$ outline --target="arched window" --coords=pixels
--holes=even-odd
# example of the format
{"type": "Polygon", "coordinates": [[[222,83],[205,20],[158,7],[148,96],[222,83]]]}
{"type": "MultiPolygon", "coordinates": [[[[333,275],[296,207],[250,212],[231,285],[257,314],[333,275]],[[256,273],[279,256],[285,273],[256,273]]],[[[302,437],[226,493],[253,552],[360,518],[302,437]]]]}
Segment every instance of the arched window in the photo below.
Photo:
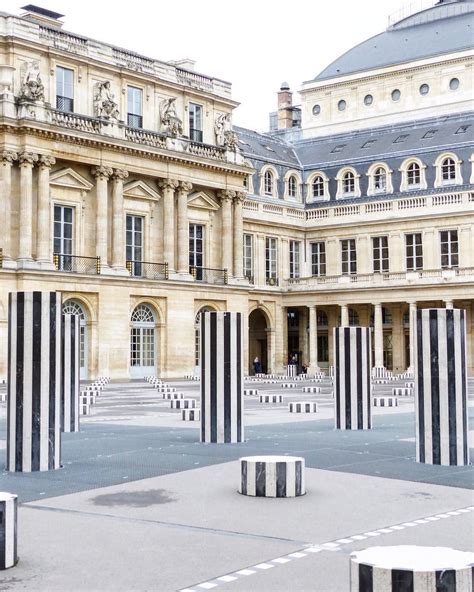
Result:
{"type": "Polygon", "coordinates": [[[322,310],[318,309],[317,312],[317,325],[320,326],[328,326],[328,317],[326,312],[322,310]]]}
{"type": "Polygon", "coordinates": [[[136,378],[155,373],[156,359],[155,361],[156,320],[154,312],[148,304],[139,304],[133,311],[131,317],[130,359],[131,373],[132,378],[136,378]]]}
{"type": "Polygon", "coordinates": [[[324,197],[325,193],[325,187],[324,180],[322,176],[318,175],[313,179],[312,186],[312,196],[316,199],[320,197],[324,197]]]}
{"type": "Polygon", "coordinates": [[[196,371],[199,372],[200,370],[199,365],[200,367],[200,358],[201,336],[201,313],[215,310],[209,306],[203,306],[198,312],[195,318],[195,361],[196,371]]]}
{"type": "Polygon", "coordinates": [[[264,194],[268,196],[272,196],[273,195],[274,187],[274,177],[272,171],[268,170],[264,172],[264,194]]]}
{"type": "Polygon", "coordinates": [[[374,193],[387,193],[387,173],[384,167],[378,167],[374,172],[374,193]]]}
{"type": "Polygon", "coordinates": [[[359,316],[357,311],[351,308],[349,308],[348,313],[349,321],[349,325],[352,326],[358,326],[359,324],[359,316]]]}
{"type": "Polygon", "coordinates": [[[73,314],[79,316],[80,320],[80,376],[81,380],[87,379],[88,357],[88,345],[87,322],[86,314],[82,305],[78,302],[72,299],[64,301],[62,308],[63,314],[73,314]]]}
{"type": "Polygon", "coordinates": [[[441,164],[441,168],[442,182],[444,184],[449,184],[456,180],[456,164],[453,158],[449,157],[443,160],[441,164]]]}
{"type": "Polygon", "coordinates": [[[354,194],[355,190],[355,178],[354,174],[350,171],[349,171],[344,174],[342,181],[342,191],[344,195],[354,194]]]}
{"type": "Polygon", "coordinates": [[[420,185],[421,181],[421,170],[419,164],[414,162],[408,166],[407,171],[407,187],[416,187],[420,185]]]}
{"type": "Polygon", "coordinates": [[[295,176],[291,175],[288,180],[288,197],[291,198],[296,199],[297,195],[297,180],[295,176]]]}

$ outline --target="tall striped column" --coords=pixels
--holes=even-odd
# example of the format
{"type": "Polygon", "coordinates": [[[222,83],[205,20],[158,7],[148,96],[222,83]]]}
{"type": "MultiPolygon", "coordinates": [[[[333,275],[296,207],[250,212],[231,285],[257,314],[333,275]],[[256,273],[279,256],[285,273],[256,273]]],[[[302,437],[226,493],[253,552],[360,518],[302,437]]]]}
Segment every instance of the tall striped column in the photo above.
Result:
{"type": "Polygon", "coordinates": [[[458,309],[417,309],[415,345],[415,399],[416,421],[416,460],[425,464],[462,466],[469,464],[469,449],[467,423],[467,405],[466,334],[465,311],[458,309]]]}
{"type": "Polygon", "coordinates": [[[19,472],[42,471],[60,468],[60,410],[61,388],[61,295],[55,292],[18,292],[9,294],[8,327],[8,398],[7,421],[7,458],[6,467],[8,471],[19,472]]]}
{"type": "Polygon", "coordinates": [[[0,570],[7,569],[16,565],[18,561],[17,546],[17,495],[5,492],[0,492],[0,570]]]}
{"type": "Polygon", "coordinates": [[[335,428],[345,430],[371,429],[371,411],[370,406],[371,384],[370,378],[371,362],[371,336],[370,329],[366,327],[346,327],[334,327],[334,345],[335,359],[334,376],[335,428]]]}
{"type": "Polygon", "coordinates": [[[220,443],[231,443],[242,442],[244,438],[243,411],[243,332],[242,314],[230,312],[203,312],[201,316],[201,442],[220,443]]]}
{"type": "Polygon", "coordinates": [[[79,403],[80,381],[80,322],[79,315],[63,314],[62,317],[62,380],[61,403],[61,431],[68,432],[79,432],[79,403]]]}

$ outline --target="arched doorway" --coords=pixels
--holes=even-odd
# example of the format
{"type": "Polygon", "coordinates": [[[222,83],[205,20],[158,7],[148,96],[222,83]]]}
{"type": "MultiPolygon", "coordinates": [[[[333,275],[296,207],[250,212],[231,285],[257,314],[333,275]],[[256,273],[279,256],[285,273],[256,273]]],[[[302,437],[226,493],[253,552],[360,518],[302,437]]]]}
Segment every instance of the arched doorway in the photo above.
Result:
{"type": "Polygon", "coordinates": [[[259,309],[254,309],[249,316],[249,339],[248,343],[249,353],[249,374],[254,374],[253,363],[254,359],[258,357],[261,363],[263,373],[268,373],[268,365],[269,355],[268,351],[269,347],[268,338],[268,324],[266,316],[263,311],[259,309]]]}
{"type": "Polygon", "coordinates": [[[196,315],[195,320],[195,374],[200,376],[200,358],[201,336],[201,313],[211,311],[215,311],[214,307],[208,306],[203,306],[196,315]]]}
{"type": "Polygon", "coordinates": [[[130,360],[130,374],[131,378],[141,378],[148,375],[154,375],[156,368],[156,318],[155,314],[150,306],[146,304],[139,304],[134,310],[131,316],[130,360]]]}
{"type": "Polygon", "coordinates": [[[71,314],[78,315],[80,319],[80,380],[87,380],[88,376],[88,346],[89,338],[86,313],[82,304],[72,298],[64,302],[62,308],[63,314],[71,314]]]}

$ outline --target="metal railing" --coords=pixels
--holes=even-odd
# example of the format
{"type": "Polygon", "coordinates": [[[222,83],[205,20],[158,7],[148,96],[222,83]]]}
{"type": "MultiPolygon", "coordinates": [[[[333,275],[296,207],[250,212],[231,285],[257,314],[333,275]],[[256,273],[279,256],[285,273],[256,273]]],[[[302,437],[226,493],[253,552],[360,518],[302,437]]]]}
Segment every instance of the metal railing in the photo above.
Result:
{"type": "Polygon", "coordinates": [[[222,285],[228,285],[228,273],[227,269],[208,268],[202,267],[190,266],[189,271],[196,281],[204,283],[222,285]]]}
{"type": "Polygon", "coordinates": [[[129,113],[127,113],[127,126],[131,128],[137,129],[141,129],[143,126],[143,117],[140,115],[129,113]]]}
{"type": "Polygon", "coordinates": [[[144,279],[159,280],[169,280],[169,272],[168,263],[158,263],[141,261],[131,260],[127,260],[126,265],[127,269],[132,277],[144,279]]]}
{"type": "Polygon", "coordinates": [[[68,112],[69,113],[74,111],[74,100],[71,98],[58,95],[56,97],[56,106],[57,110],[64,112],[68,112]]]}
{"type": "Polygon", "coordinates": [[[95,257],[88,257],[65,254],[53,253],[53,262],[57,270],[64,272],[91,275],[98,275],[101,271],[101,261],[99,256],[95,257]]]}

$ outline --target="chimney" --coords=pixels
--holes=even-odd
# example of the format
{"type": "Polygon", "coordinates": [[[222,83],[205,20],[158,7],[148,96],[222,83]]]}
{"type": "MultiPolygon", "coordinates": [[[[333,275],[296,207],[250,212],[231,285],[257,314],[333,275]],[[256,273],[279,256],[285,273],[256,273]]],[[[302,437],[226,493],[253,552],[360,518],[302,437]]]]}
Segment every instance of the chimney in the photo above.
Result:
{"type": "Polygon", "coordinates": [[[30,4],[20,8],[26,11],[20,15],[24,19],[35,23],[39,25],[47,26],[55,28],[60,28],[64,25],[59,19],[65,15],[30,4]]]}
{"type": "Polygon", "coordinates": [[[277,92],[278,100],[278,129],[288,129],[293,127],[293,117],[292,94],[290,90],[289,84],[287,82],[283,82],[278,93],[277,92]]]}

